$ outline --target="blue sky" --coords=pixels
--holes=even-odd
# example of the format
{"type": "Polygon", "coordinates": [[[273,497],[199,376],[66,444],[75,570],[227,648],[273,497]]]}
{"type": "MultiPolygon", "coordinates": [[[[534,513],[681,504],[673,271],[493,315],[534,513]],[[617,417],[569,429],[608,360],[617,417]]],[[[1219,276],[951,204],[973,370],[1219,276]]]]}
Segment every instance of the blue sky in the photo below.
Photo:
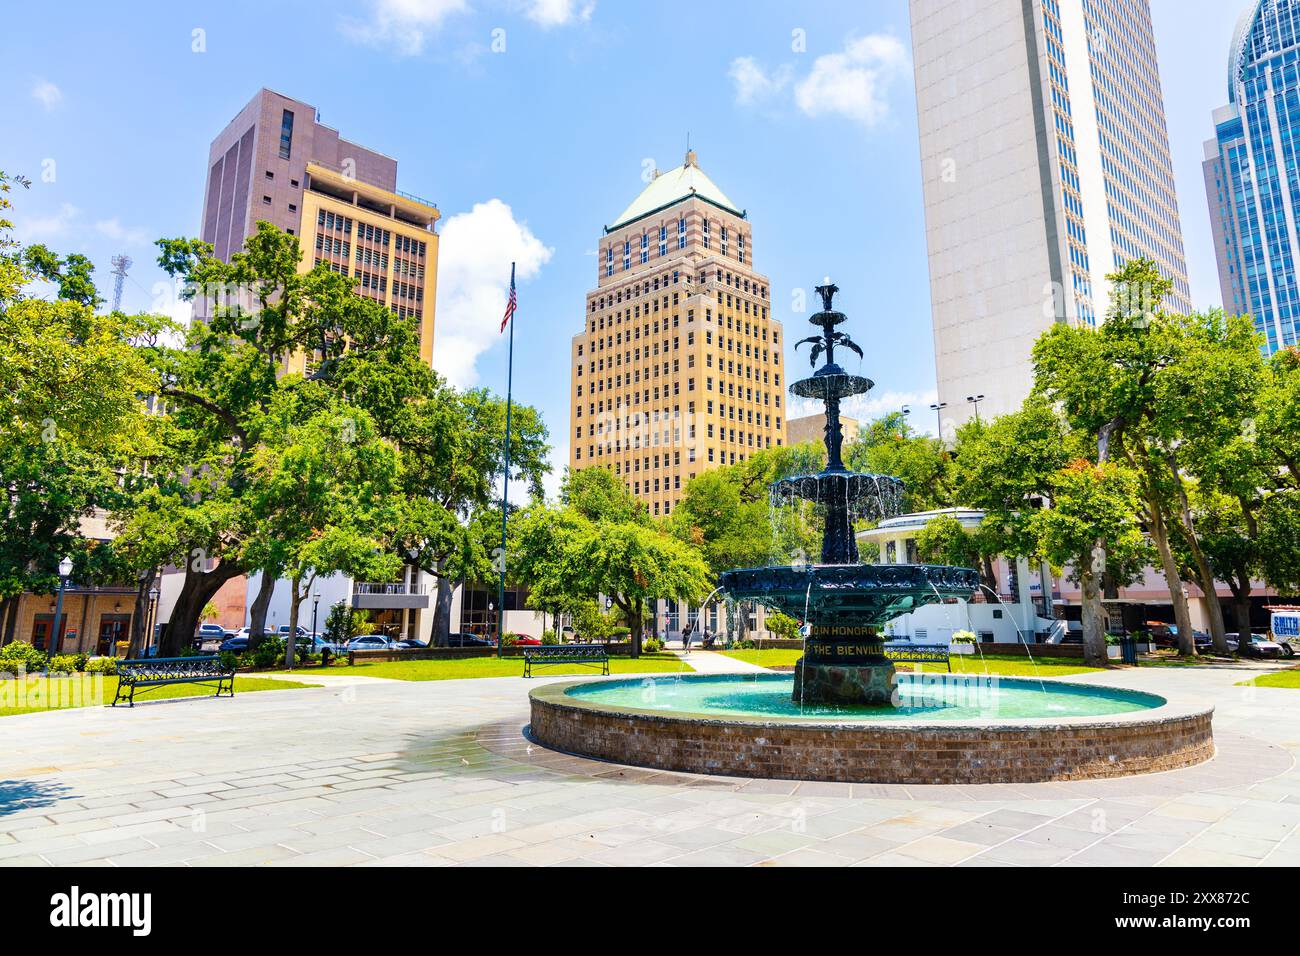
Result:
{"type": "MultiPolygon", "coordinates": [[[[495,332],[511,255],[526,263],[516,335],[515,395],[541,408],[552,430],[558,474],[567,460],[569,339],[581,326],[585,292],[595,283],[599,231],[637,194],[646,165],[667,169],[681,162],[688,133],[704,170],[751,216],[755,267],[770,276],[775,314],[796,337],[806,315],[791,313],[793,291],[833,276],[856,339],[868,347],[862,370],[878,383],[864,412],[933,400],[934,373],[906,0],[848,3],[662,2],[635,5],[605,0],[262,0],[219,3],[60,3],[56,24],[45,11],[6,19],[0,54],[11,82],[0,130],[0,168],[32,177],[33,189],[16,197],[20,238],[91,256],[106,294],[110,256],[121,251],[134,258],[123,307],[143,310],[168,301],[150,242],[158,236],[198,233],[208,142],[262,85],[311,102],[343,136],[398,158],[399,188],[435,200],[444,215],[438,314],[441,370],[455,381],[505,388],[505,347],[495,332]]],[[[1234,0],[1152,0],[1193,298],[1202,308],[1220,304],[1200,163],[1212,109],[1226,102],[1227,44],[1242,4],[1234,0]]]]}

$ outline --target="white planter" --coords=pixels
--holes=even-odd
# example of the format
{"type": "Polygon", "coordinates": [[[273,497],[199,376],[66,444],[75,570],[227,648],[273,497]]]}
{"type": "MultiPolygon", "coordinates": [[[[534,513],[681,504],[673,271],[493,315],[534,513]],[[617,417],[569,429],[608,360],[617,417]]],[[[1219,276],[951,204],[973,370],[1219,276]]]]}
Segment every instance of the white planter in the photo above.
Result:
{"type": "Polygon", "coordinates": [[[976,648],[974,644],[952,644],[950,647],[950,654],[961,655],[971,655],[976,652],[976,648]]]}
{"type": "Polygon", "coordinates": [[[1117,645],[1107,645],[1107,656],[1109,659],[1116,660],[1121,659],[1122,655],[1122,648],[1117,645]]]}

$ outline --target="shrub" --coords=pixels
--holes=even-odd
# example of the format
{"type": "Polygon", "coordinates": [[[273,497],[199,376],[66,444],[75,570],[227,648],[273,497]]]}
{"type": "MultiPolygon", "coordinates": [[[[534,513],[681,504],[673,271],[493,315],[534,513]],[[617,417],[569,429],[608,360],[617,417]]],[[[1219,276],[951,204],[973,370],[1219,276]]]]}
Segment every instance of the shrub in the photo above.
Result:
{"type": "Polygon", "coordinates": [[[547,630],[542,633],[541,639],[543,645],[558,645],[560,641],[554,630],[547,630]]]}
{"type": "Polygon", "coordinates": [[[743,639],[735,642],[731,645],[732,649],[747,650],[752,650],[757,648],[757,645],[755,641],[751,639],[743,639]]]}
{"type": "Polygon", "coordinates": [[[615,639],[625,639],[629,637],[631,632],[630,627],[619,625],[621,626],[615,626],[610,629],[611,636],[615,639]]]}
{"type": "Polygon", "coordinates": [[[766,629],[779,638],[788,639],[799,639],[799,622],[794,618],[781,612],[773,612],[766,615],[766,629]]]}
{"type": "Polygon", "coordinates": [[[9,673],[15,673],[21,669],[30,672],[40,671],[45,668],[47,660],[47,654],[26,642],[14,641],[0,648],[0,672],[9,673]]]}
{"type": "Polygon", "coordinates": [[[115,675],[117,672],[117,659],[112,657],[96,657],[88,660],[83,670],[89,674],[96,674],[115,675]]]}
{"type": "Polygon", "coordinates": [[[252,661],[252,666],[260,668],[272,667],[283,660],[285,652],[285,643],[283,639],[277,636],[267,635],[251,653],[252,661]]]}
{"type": "Polygon", "coordinates": [[[953,633],[952,638],[952,643],[957,644],[976,644],[976,636],[971,630],[958,630],[953,633]]]}
{"type": "Polygon", "coordinates": [[[72,674],[78,672],[78,658],[81,657],[81,668],[85,667],[84,655],[68,654],[59,654],[50,658],[47,667],[50,673],[72,674]]]}
{"type": "Polygon", "coordinates": [[[647,653],[657,653],[663,649],[663,642],[657,637],[652,636],[644,639],[643,644],[643,651],[647,653]]]}

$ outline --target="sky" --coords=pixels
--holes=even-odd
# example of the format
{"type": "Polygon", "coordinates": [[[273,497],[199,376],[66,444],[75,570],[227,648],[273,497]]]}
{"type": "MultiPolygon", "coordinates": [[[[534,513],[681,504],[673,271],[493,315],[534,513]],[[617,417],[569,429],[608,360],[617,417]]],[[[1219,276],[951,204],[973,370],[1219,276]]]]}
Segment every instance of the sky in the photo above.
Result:
{"type": "MultiPolygon", "coordinates": [[[[867,352],[860,368],[877,386],[845,413],[866,418],[910,403],[916,425],[927,429],[935,388],[929,292],[906,0],[617,3],[611,0],[293,0],[109,4],[64,1],[54,22],[46,7],[6,18],[0,51],[10,83],[0,127],[0,169],[30,177],[32,188],[13,197],[18,238],[91,257],[103,295],[111,293],[111,255],[132,257],[122,308],[186,314],[155,262],[155,238],[198,234],[209,142],[263,85],[310,103],[346,138],[398,158],[398,189],[432,199],[442,212],[434,366],[453,383],[505,390],[506,342],[497,332],[512,258],[521,263],[513,396],[542,410],[554,445],[552,491],[568,459],[569,339],[582,328],[585,294],[597,281],[595,253],[602,230],[642,189],[647,169],[679,166],[689,142],[706,173],[750,216],[754,267],[770,277],[773,312],[795,342],[808,315],[798,298],[829,275],[842,289],[836,304],[850,315],[848,329],[867,352]]],[[[1202,144],[1212,133],[1210,111],[1226,102],[1228,43],[1245,0],[1151,0],[1193,301],[1202,309],[1221,304],[1201,168],[1202,144]]],[[[807,359],[786,353],[792,371],[807,359]]]]}

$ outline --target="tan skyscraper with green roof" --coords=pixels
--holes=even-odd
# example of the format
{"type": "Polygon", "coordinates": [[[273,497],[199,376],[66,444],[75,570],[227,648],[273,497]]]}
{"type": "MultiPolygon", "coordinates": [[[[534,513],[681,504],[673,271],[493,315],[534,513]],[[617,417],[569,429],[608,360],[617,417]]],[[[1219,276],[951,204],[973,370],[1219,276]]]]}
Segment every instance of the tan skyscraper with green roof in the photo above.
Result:
{"type": "Polygon", "coordinates": [[[572,339],[570,466],[608,468],[657,515],[670,514],[691,478],[709,468],[741,461],[760,449],[785,445],[785,410],[781,323],[771,316],[769,279],[754,270],[751,224],[745,210],[728,198],[699,166],[692,150],[682,165],[661,174],[658,169],[635,200],[603,230],[598,247],[598,285],[586,295],[584,329],[572,339]]]}

